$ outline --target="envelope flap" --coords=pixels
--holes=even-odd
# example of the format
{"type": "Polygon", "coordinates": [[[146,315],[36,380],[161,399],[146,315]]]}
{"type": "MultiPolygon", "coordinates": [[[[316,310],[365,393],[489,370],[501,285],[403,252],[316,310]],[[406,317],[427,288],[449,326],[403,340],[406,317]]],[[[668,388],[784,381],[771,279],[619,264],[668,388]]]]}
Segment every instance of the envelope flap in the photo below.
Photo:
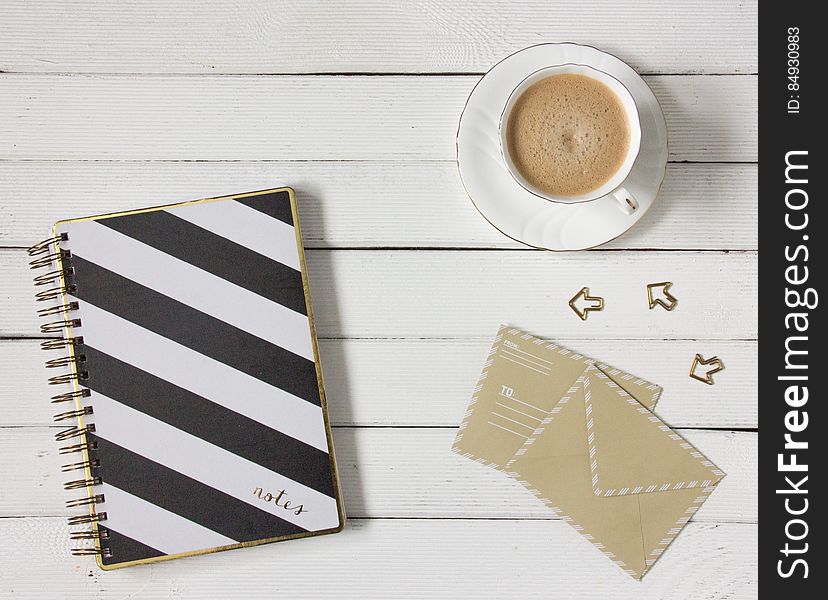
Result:
{"type": "Polygon", "coordinates": [[[584,379],[584,401],[587,418],[587,433],[589,445],[593,492],[599,496],[613,496],[707,487],[719,481],[725,474],[692,446],[599,370],[591,368],[584,379]]]}

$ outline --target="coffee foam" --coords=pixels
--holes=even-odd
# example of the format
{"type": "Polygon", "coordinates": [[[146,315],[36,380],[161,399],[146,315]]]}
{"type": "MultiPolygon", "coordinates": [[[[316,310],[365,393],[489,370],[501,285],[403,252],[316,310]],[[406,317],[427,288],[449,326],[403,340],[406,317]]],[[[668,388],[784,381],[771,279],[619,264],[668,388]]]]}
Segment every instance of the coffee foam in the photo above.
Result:
{"type": "Polygon", "coordinates": [[[548,77],[530,86],[516,101],[510,113],[507,125],[507,146],[510,158],[520,173],[530,184],[551,195],[564,197],[588,194],[607,182],[621,167],[627,154],[630,141],[629,126],[624,108],[619,98],[607,85],[593,78],[578,74],[561,74],[548,77]]]}

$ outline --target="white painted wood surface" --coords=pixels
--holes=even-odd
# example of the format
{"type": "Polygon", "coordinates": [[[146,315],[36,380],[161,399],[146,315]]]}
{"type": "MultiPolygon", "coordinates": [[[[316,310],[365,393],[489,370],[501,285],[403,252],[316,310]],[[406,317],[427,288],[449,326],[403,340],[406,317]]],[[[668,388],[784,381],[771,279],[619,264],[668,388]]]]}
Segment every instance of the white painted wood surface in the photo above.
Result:
{"type": "Polygon", "coordinates": [[[466,0],[442,1],[362,0],[342,3],[334,10],[326,3],[240,1],[199,3],[197,10],[187,4],[157,0],[132,0],[130,4],[57,0],[46,4],[7,0],[1,30],[4,44],[0,51],[0,69],[20,72],[145,73],[231,73],[400,72],[409,73],[482,72],[506,55],[527,46],[549,41],[578,41],[592,44],[618,55],[644,73],[756,73],[756,3],[733,0],[706,0],[690,2],[655,0],[563,0],[552,3],[545,0],[466,0]]]}
{"type": "Polygon", "coordinates": [[[102,573],[91,564],[68,556],[69,543],[63,518],[0,519],[0,535],[5,542],[0,547],[0,583],[8,596],[37,599],[72,598],[125,598],[141,600],[164,598],[310,598],[331,599],[352,598],[385,600],[389,598],[507,598],[603,600],[609,597],[632,600],[659,600],[667,598],[756,598],[757,532],[756,525],[691,523],[664,557],[642,582],[636,582],[604,557],[596,561],[595,549],[562,521],[387,519],[353,519],[341,535],[303,539],[280,546],[265,546],[133,569],[102,573]]]}
{"type": "MultiPolygon", "coordinates": [[[[480,76],[388,77],[360,76],[188,76],[138,77],[130,75],[71,76],[4,74],[0,76],[0,103],[7,117],[0,124],[0,159],[127,160],[428,160],[453,161],[457,123],[467,97],[480,76]]],[[[684,161],[755,161],[757,156],[756,76],[650,76],[645,78],[659,99],[668,122],[670,159],[684,161]]]]}
{"type": "MultiPolygon", "coordinates": [[[[490,227],[466,198],[454,163],[433,161],[355,162],[316,161],[218,162],[4,162],[0,161],[0,215],[9,225],[0,229],[0,246],[27,246],[44,235],[44,225],[61,219],[127,209],[152,202],[167,203],[209,196],[235,193],[240,189],[260,189],[283,184],[296,187],[305,247],[313,248],[526,248],[490,227]]],[[[757,221],[749,216],[756,210],[756,164],[670,163],[658,202],[636,226],[603,249],[702,249],[755,250],[757,246],[757,221]]]]}
{"type": "Polygon", "coordinates": [[[757,260],[756,1],[729,0],[510,1],[294,3],[254,1],[200,3],[6,0],[0,3],[0,366],[0,400],[6,408],[0,422],[0,598],[423,598],[754,598],[757,592],[756,432],[756,276],[757,260]],[[296,186],[347,510],[352,518],[344,534],[101,574],[89,560],[68,557],[67,530],[46,380],[25,251],[56,219],[274,186],[282,183],[296,186]],[[451,454],[450,444],[496,327],[506,321],[657,382],[666,388],[657,412],[729,473],[724,482],[643,582],[634,582],[504,476],[451,454]],[[588,43],[617,54],[647,76],[668,117],[671,162],[659,202],[635,229],[597,251],[563,255],[529,250],[500,235],[479,216],[463,193],[453,161],[456,120],[478,76],[503,56],[529,44],[564,40],[588,43]],[[670,279],[681,302],[674,313],[646,310],[644,283],[670,279]],[[686,377],[694,353],[718,354],[727,365],[712,388],[686,377]],[[607,308],[582,324],[565,303],[583,284],[606,298],[607,308]]]}

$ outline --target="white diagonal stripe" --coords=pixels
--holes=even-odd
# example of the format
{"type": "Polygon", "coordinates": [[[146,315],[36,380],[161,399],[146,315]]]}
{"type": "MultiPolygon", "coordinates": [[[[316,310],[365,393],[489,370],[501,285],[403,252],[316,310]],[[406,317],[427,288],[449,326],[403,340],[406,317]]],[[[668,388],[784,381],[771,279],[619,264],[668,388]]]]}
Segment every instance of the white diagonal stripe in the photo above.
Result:
{"type": "Polygon", "coordinates": [[[274,429],[326,452],[328,451],[322,411],[320,407],[222,363],[81,300],[72,299],[79,302],[82,326],[74,330],[72,334],[83,336],[86,343],[100,351],[274,429]]]}
{"type": "Polygon", "coordinates": [[[187,205],[177,208],[168,209],[165,211],[178,217],[294,269],[300,271],[300,263],[295,232],[292,226],[239,202],[228,200],[187,205]]]}
{"type": "Polygon", "coordinates": [[[94,221],[82,221],[69,225],[70,240],[66,245],[72,252],[97,265],[227,323],[312,361],[314,357],[308,320],[306,316],[188,263],[94,221]]]}
{"type": "MultiPolygon", "coordinates": [[[[174,470],[265,512],[271,512],[281,518],[309,531],[317,531],[336,527],[339,521],[336,500],[309,487],[259,465],[98,393],[93,393],[94,421],[97,435],[150,460],[174,470]],[[284,489],[286,499],[294,506],[301,504],[306,511],[298,515],[291,510],[285,510],[255,497],[254,490],[258,487],[274,495],[284,489]]],[[[106,498],[106,515],[116,511],[106,498]]]]}
{"type": "Polygon", "coordinates": [[[119,533],[166,554],[177,554],[236,544],[237,541],[227,537],[108,484],[104,483],[97,490],[104,494],[105,502],[99,505],[101,510],[107,512],[107,519],[102,524],[119,533]]]}

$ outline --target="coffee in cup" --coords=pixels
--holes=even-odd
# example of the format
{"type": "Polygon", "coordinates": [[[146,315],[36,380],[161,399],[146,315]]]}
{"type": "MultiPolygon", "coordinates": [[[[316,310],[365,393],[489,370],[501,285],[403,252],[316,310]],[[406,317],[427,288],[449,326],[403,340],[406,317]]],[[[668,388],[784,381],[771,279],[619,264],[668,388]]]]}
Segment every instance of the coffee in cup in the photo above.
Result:
{"type": "Polygon", "coordinates": [[[582,74],[560,74],[547,77],[533,84],[518,97],[509,115],[507,141],[508,151],[516,168],[530,184],[551,195],[568,197],[588,194],[607,182],[621,167],[628,150],[630,134],[624,107],[613,91],[600,81],[582,74]]]}
{"type": "Polygon", "coordinates": [[[528,190],[551,201],[565,203],[589,201],[614,194],[624,212],[631,213],[637,209],[637,201],[621,186],[630,171],[639,151],[641,135],[635,101],[625,87],[613,77],[589,66],[572,64],[544,68],[524,79],[511,94],[501,117],[501,149],[507,167],[515,179],[528,190]]]}

